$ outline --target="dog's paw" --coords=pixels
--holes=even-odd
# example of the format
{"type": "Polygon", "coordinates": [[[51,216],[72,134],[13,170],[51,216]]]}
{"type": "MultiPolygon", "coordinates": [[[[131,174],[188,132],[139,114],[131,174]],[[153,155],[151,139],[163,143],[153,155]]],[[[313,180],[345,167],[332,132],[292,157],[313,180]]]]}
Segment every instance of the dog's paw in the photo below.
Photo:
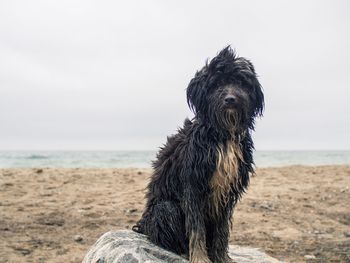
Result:
{"type": "Polygon", "coordinates": [[[236,263],[236,261],[235,261],[231,258],[228,256],[226,257],[224,262],[227,263],[236,263]]]}
{"type": "Polygon", "coordinates": [[[202,254],[195,256],[191,257],[190,259],[190,263],[212,263],[212,262],[207,255],[203,253],[204,254],[202,254]]]}
{"type": "Polygon", "coordinates": [[[208,258],[202,257],[200,258],[192,258],[190,261],[190,263],[212,263],[212,261],[208,258]]]}
{"type": "Polygon", "coordinates": [[[217,258],[212,260],[212,263],[238,263],[235,261],[227,255],[225,255],[224,258],[217,258]]]}

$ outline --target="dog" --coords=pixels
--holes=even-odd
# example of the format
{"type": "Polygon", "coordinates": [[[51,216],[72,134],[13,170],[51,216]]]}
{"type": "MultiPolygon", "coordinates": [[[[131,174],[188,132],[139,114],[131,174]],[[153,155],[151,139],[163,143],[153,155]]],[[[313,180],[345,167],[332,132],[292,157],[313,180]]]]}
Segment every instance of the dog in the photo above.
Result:
{"type": "Polygon", "coordinates": [[[264,108],[264,96],[253,65],[250,61],[242,57],[237,56],[229,45],[222,50],[196,74],[187,87],[187,102],[195,116],[192,120],[186,119],[183,127],[178,130],[177,134],[168,137],[166,143],[159,151],[153,165],[154,171],[148,184],[146,197],[147,201],[146,207],[141,218],[132,229],[137,232],[144,234],[155,244],[181,255],[186,255],[191,263],[224,262],[233,262],[228,255],[228,241],[232,215],[235,206],[248,186],[250,177],[254,172],[253,152],[254,148],[251,134],[254,129],[255,119],[262,116],[264,108]]]}

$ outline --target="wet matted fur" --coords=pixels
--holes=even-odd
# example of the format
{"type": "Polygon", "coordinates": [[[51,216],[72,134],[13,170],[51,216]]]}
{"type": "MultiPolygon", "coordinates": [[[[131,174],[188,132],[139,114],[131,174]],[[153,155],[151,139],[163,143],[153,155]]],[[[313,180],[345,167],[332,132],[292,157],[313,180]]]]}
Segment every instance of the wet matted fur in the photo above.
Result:
{"type": "Polygon", "coordinates": [[[231,47],[227,47],[195,74],[187,89],[187,96],[188,104],[196,116],[191,120],[186,119],[183,128],[179,129],[178,133],[168,138],[167,142],[157,155],[157,159],[153,164],[154,170],[148,187],[146,208],[139,222],[133,227],[134,231],[142,233],[148,236],[152,242],[174,252],[189,256],[190,262],[230,262],[227,252],[231,219],[234,207],[248,186],[250,175],[255,172],[252,154],[253,148],[251,133],[254,128],[254,119],[262,114],[264,106],[264,97],[252,63],[245,58],[237,56],[231,47]]]}

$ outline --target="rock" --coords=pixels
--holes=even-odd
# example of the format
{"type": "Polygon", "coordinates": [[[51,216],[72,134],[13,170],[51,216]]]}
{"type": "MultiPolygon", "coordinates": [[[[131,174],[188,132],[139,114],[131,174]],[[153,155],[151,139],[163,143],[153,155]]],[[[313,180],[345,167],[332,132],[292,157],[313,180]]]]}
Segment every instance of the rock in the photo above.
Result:
{"type": "Polygon", "coordinates": [[[83,237],[80,235],[74,235],[73,240],[77,242],[82,242],[83,241],[83,237]]]}
{"type": "Polygon", "coordinates": [[[45,216],[38,218],[37,223],[44,225],[53,226],[63,226],[65,224],[65,220],[63,218],[53,215],[48,215],[46,216],[45,216]]]}
{"type": "MultiPolygon", "coordinates": [[[[165,263],[169,262],[174,263],[188,263],[188,260],[178,255],[161,248],[148,241],[147,237],[129,230],[120,230],[122,231],[108,232],[101,236],[88,252],[84,258],[83,263],[94,263],[98,262],[109,263],[141,263],[145,262],[165,263]]],[[[244,263],[278,263],[279,261],[267,255],[259,249],[246,247],[230,246],[229,253],[231,257],[235,262],[244,263]]]]}
{"type": "Polygon", "coordinates": [[[345,233],[344,231],[344,236],[346,237],[350,237],[350,231],[346,231],[345,233]]]}
{"type": "Polygon", "coordinates": [[[273,205],[270,203],[264,203],[260,205],[260,208],[265,209],[271,211],[275,210],[274,209],[273,205]]]}
{"type": "Polygon", "coordinates": [[[304,258],[309,259],[315,259],[317,258],[313,255],[304,255],[304,258]]]}
{"type": "Polygon", "coordinates": [[[30,249],[19,247],[14,247],[15,250],[24,256],[31,254],[32,251],[30,249]]]}
{"type": "Polygon", "coordinates": [[[124,212],[128,214],[132,214],[138,211],[136,208],[132,208],[130,209],[124,209],[124,212]]]}

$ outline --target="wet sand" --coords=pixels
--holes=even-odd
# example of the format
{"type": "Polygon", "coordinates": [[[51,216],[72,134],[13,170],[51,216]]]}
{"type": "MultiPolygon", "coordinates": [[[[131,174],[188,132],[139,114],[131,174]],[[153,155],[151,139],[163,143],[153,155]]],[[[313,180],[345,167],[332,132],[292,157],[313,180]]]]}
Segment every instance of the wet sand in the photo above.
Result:
{"type": "MultiPolygon", "coordinates": [[[[151,169],[59,169],[47,168],[45,169],[0,169],[0,262],[81,262],[86,252],[99,236],[110,230],[129,229],[141,216],[144,204],[144,189],[147,184],[151,169]]],[[[288,167],[258,169],[256,176],[252,178],[250,188],[235,210],[230,243],[261,248],[274,257],[289,262],[350,262],[350,166],[321,166],[315,167],[292,166],[288,167]]]]}

